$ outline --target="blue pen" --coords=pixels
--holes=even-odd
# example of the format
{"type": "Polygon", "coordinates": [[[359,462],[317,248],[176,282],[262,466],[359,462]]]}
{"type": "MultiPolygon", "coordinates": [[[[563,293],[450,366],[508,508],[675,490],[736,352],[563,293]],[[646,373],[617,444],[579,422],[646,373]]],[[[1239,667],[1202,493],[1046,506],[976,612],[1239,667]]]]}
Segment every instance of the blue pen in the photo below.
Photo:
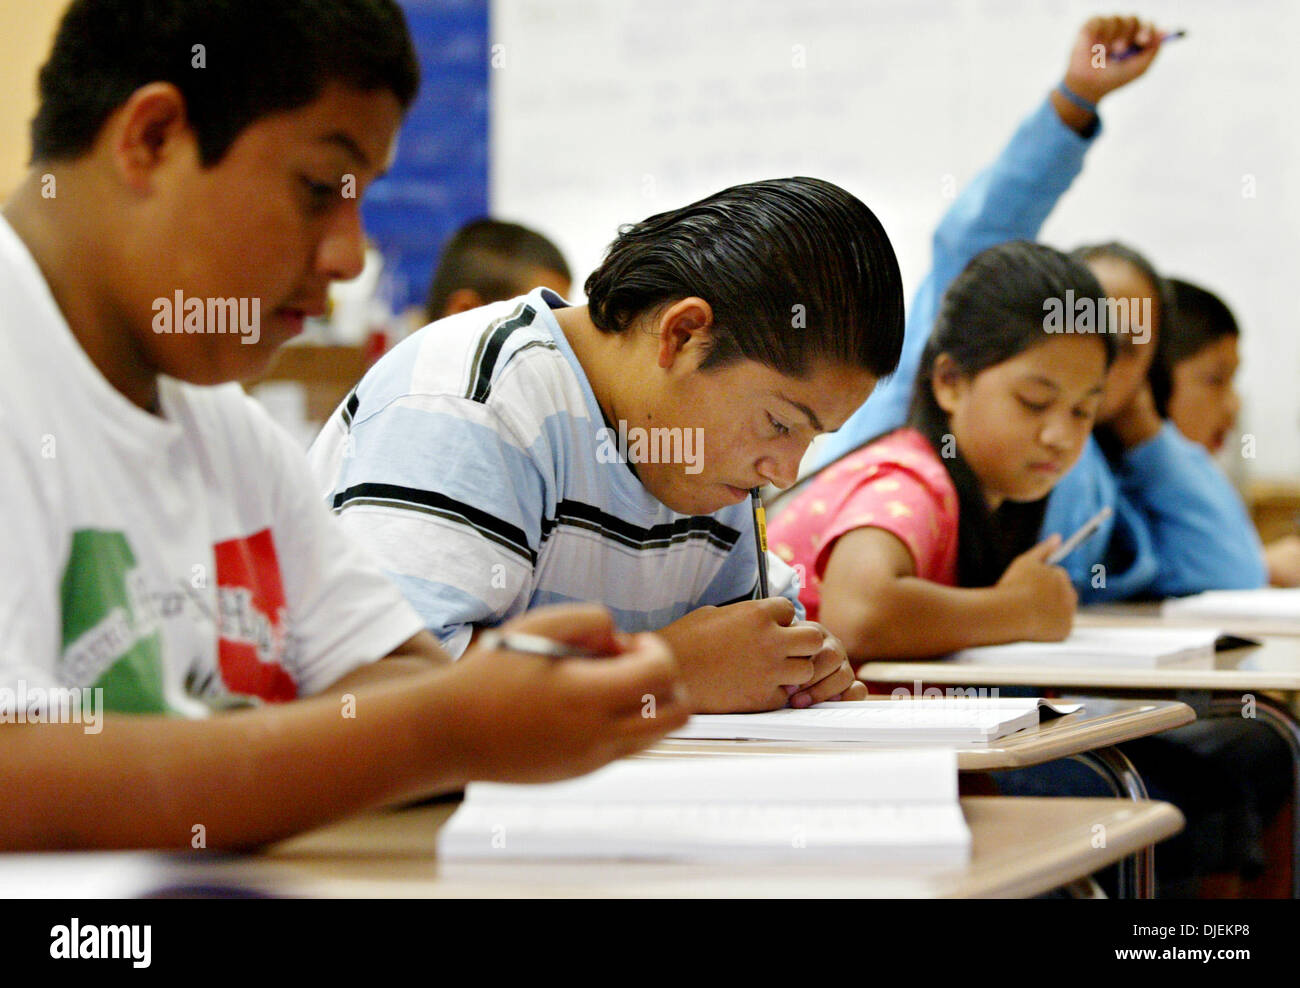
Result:
{"type": "MultiPolygon", "coordinates": [[[[1147,50],[1148,46],[1131,48],[1120,54],[1114,56],[1116,61],[1123,61],[1140,54],[1147,50]]],[[[1179,39],[1185,37],[1187,33],[1185,29],[1180,29],[1160,36],[1158,40],[1162,44],[1169,41],[1179,39]]]]}

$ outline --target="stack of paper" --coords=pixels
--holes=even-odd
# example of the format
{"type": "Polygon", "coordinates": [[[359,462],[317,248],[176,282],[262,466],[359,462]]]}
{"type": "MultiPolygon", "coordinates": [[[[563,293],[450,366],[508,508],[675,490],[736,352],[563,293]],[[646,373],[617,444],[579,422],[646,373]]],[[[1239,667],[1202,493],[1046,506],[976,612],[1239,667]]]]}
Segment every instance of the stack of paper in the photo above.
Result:
{"type": "Polygon", "coordinates": [[[949,745],[954,744],[986,744],[1040,722],[1040,710],[1044,716],[1057,716],[1080,709],[1082,704],[1052,705],[1042,698],[960,697],[907,698],[825,703],[802,709],[786,709],[750,714],[696,715],[670,737],[685,739],[714,739],[801,742],[892,743],[949,745]]]}
{"type": "Polygon", "coordinates": [[[1263,588],[1253,590],[1211,591],[1187,597],[1167,600],[1162,604],[1161,615],[1182,619],[1212,620],[1230,627],[1243,627],[1253,630],[1260,626],[1277,626],[1279,630],[1300,633],[1300,588],[1263,588]]]}
{"type": "Polygon", "coordinates": [[[963,663],[1015,666],[1028,665],[1150,668],[1170,664],[1212,662],[1219,632],[1215,629],[1177,628],[1076,627],[1067,639],[1059,642],[1022,642],[965,649],[953,654],[952,658],[963,663]]]}
{"type": "Polygon", "coordinates": [[[901,861],[947,867],[968,861],[971,839],[958,802],[956,755],[952,750],[928,749],[917,751],[769,757],[747,761],[707,758],[623,760],[578,780],[542,785],[471,784],[462,805],[438,834],[438,854],[445,860],[503,860],[515,858],[611,859],[711,862],[736,861],[788,862],[901,861]]]}

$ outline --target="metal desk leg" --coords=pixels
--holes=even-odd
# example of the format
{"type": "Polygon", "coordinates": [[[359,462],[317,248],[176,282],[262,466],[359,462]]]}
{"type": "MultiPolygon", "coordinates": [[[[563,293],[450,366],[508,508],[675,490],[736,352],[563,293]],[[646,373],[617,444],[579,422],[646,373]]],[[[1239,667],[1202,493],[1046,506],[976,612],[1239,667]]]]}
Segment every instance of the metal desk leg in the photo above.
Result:
{"type": "MultiPolygon", "coordinates": [[[[1088,765],[1106,781],[1115,795],[1137,800],[1147,800],[1148,794],[1142,778],[1126,755],[1116,747],[1105,747],[1071,756],[1076,760],[1088,765]]],[[[1154,845],[1149,845],[1117,863],[1118,877],[1117,897],[1151,899],[1155,894],[1154,845]]]]}
{"type": "MultiPolygon", "coordinates": [[[[1292,825],[1292,899],[1300,898],[1300,725],[1285,707],[1260,694],[1253,694],[1257,718],[1272,727],[1289,745],[1292,757],[1292,780],[1293,790],[1292,825]]],[[[1239,698],[1216,697],[1210,700],[1208,714],[1213,717],[1241,717],[1243,708],[1242,702],[1239,698]]]]}

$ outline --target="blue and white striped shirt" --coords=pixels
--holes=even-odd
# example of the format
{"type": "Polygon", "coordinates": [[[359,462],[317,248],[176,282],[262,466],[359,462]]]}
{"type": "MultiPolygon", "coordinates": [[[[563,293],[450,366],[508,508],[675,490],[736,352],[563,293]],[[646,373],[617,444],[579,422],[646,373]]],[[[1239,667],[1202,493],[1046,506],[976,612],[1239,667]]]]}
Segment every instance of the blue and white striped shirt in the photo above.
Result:
{"type": "MultiPolygon", "coordinates": [[[[598,601],[611,609],[620,628],[630,632],[659,629],[702,606],[727,604],[757,596],[757,566],[751,509],[747,501],[701,517],[677,514],[652,496],[623,462],[609,462],[609,432],[585,374],[550,310],[568,305],[550,290],[538,289],[527,295],[449,317],[416,332],[378,362],[332,416],[308,453],[322,492],[350,535],[369,547],[450,654],[462,654],[476,625],[492,625],[543,604],[598,601]]],[[[791,568],[769,553],[770,591],[797,602],[797,580],[791,568]]]]}

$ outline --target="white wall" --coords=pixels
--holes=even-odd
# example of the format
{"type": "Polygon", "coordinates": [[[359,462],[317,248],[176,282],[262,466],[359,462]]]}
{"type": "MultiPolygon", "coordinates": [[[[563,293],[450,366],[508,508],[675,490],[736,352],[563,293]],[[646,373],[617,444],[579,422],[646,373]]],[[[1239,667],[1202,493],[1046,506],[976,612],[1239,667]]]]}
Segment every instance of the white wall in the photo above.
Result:
{"type": "MultiPolygon", "coordinates": [[[[555,238],[568,255],[580,285],[619,225],[692,200],[736,182],[794,174],[822,176],[855,192],[880,215],[897,247],[910,294],[928,266],[928,238],[947,205],[946,178],[960,187],[995,155],[1020,119],[1060,77],[1076,31],[1087,17],[1110,8],[1067,0],[869,0],[493,0],[493,40],[499,66],[493,73],[492,184],[494,214],[535,225],[555,238]]],[[[1145,250],[1164,271],[1203,282],[1230,301],[1245,331],[1242,430],[1255,435],[1257,459],[1241,464],[1254,476],[1300,475],[1300,315],[1293,286],[1300,277],[1300,132],[1291,122],[1300,109],[1300,66],[1292,53],[1300,32],[1300,5],[1287,0],[1224,3],[1220,0],[1146,2],[1137,12],[1190,35],[1166,48],[1146,77],[1103,104],[1104,130],[1079,181],[1049,220],[1043,239],[1059,246],[1119,237],[1145,250]]]]}

